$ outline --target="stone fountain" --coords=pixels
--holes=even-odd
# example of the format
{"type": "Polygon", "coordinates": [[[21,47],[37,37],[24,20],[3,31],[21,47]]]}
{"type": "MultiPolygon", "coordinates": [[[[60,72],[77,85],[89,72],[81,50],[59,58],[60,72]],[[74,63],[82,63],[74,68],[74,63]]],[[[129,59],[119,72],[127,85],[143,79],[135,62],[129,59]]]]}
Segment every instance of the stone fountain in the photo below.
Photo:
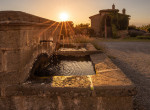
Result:
{"type": "MultiPolygon", "coordinates": [[[[32,110],[50,110],[48,109],[56,110],[70,110],[73,108],[76,110],[133,110],[133,99],[136,94],[136,90],[135,86],[117,66],[113,64],[111,60],[103,53],[95,49],[95,47],[91,44],[64,44],[58,43],[54,40],[50,40],[47,36],[51,35],[52,29],[56,28],[54,27],[51,29],[46,31],[45,34],[41,34],[40,39],[37,39],[37,33],[42,31],[47,27],[49,27],[49,24],[44,24],[29,22],[21,22],[17,21],[13,22],[1,22],[0,25],[0,93],[0,109],[3,110],[32,110]],[[60,62],[63,61],[70,56],[73,56],[77,58],[82,57],[88,56],[87,60],[78,60],[81,61],[90,61],[91,67],[93,68],[94,74],[88,71],[87,74],[80,74],[81,71],[76,71],[75,74],[64,75],[60,74],[56,75],[55,74],[42,76],[38,73],[41,69],[45,67],[52,66],[49,60],[53,55],[66,57],[64,58],[60,57],[60,62]]],[[[35,17],[36,21],[40,21],[41,18],[35,17]]],[[[51,38],[56,39],[58,35],[56,34],[51,38]]],[[[58,62],[55,60],[51,60],[53,61],[58,62]]]]}

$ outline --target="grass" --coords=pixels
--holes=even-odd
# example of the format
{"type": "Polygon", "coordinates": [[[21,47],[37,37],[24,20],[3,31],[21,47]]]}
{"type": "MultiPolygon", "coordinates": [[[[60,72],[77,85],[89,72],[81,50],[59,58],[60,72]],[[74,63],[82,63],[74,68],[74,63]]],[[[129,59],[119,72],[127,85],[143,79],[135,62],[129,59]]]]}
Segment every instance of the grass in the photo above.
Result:
{"type": "Polygon", "coordinates": [[[138,36],[135,38],[139,39],[150,40],[150,36],[138,36]]]}
{"type": "Polygon", "coordinates": [[[76,43],[90,43],[95,39],[85,35],[79,35],[74,37],[73,38],[73,42],[76,43]]]}
{"type": "Polygon", "coordinates": [[[150,39],[146,39],[142,38],[144,39],[140,38],[142,39],[138,38],[138,36],[136,37],[129,37],[116,39],[112,39],[110,38],[106,39],[102,38],[98,38],[99,41],[104,42],[150,42],[150,39]]]}

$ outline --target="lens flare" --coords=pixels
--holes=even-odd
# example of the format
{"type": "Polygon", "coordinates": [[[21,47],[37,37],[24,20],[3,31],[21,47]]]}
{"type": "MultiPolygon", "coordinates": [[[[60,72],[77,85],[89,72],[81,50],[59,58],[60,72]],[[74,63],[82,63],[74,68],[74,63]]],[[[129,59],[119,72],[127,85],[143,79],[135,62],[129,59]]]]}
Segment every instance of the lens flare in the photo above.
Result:
{"type": "Polygon", "coordinates": [[[70,16],[66,13],[61,13],[59,17],[60,19],[60,21],[68,21],[69,17],[70,16]]]}

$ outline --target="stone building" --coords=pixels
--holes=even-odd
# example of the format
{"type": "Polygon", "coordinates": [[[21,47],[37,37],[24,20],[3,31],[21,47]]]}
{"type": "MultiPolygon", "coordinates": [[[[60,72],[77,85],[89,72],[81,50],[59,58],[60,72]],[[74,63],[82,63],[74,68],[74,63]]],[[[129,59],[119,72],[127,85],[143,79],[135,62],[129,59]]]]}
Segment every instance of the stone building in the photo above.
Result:
{"type": "Polygon", "coordinates": [[[112,8],[113,9],[108,9],[100,10],[99,13],[88,18],[92,19],[91,20],[91,27],[95,32],[96,36],[105,37],[105,38],[110,37],[116,36],[114,35],[117,33],[116,30],[127,30],[129,23],[130,16],[126,14],[126,9],[123,9],[121,14],[120,12],[119,14],[119,10],[117,9],[115,9],[115,5],[113,3],[112,8]]]}

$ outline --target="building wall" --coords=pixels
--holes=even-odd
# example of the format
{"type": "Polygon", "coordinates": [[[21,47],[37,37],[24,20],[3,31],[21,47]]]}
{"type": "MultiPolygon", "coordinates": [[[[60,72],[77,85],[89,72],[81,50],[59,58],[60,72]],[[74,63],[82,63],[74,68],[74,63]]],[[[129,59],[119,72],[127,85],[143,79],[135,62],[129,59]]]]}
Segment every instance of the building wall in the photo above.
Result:
{"type": "MultiPolygon", "coordinates": [[[[105,37],[106,32],[104,31],[106,31],[105,28],[106,24],[105,26],[105,20],[107,16],[109,16],[110,13],[113,13],[113,9],[111,12],[110,9],[107,13],[107,11],[101,12],[97,15],[90,17],[91,21],[91,24],[92,30],[93,28],[97,36],[101,37],[105,37]]],[[[111,22],[115,24],[113,25],[116,25],[116,28],[119,30],[123,30],[127,29],[129,22],[129,17],[131,16],[127,15],[124,15],[117,12],[114,12],[115,15],[118,15],[119,19],[117,17],[116,20],[118,20],[114,23],[113,19],[111,19],[111,22]],[[116,24],[119,23],[118,25],[116,24]]],[[[112,36],[112,27],[107,27],[108,31],[108,35],[111,36],[112,36]]]]}
{"type": "Polygon", "coordinates": [[[91,28],[94,29],[95,32],[97,36],[99,35],[100,31],[100,22],[99,24],[100,18],[102,16],[98,15],[96,16],[94,16],[91,20],[91,28]]]}

